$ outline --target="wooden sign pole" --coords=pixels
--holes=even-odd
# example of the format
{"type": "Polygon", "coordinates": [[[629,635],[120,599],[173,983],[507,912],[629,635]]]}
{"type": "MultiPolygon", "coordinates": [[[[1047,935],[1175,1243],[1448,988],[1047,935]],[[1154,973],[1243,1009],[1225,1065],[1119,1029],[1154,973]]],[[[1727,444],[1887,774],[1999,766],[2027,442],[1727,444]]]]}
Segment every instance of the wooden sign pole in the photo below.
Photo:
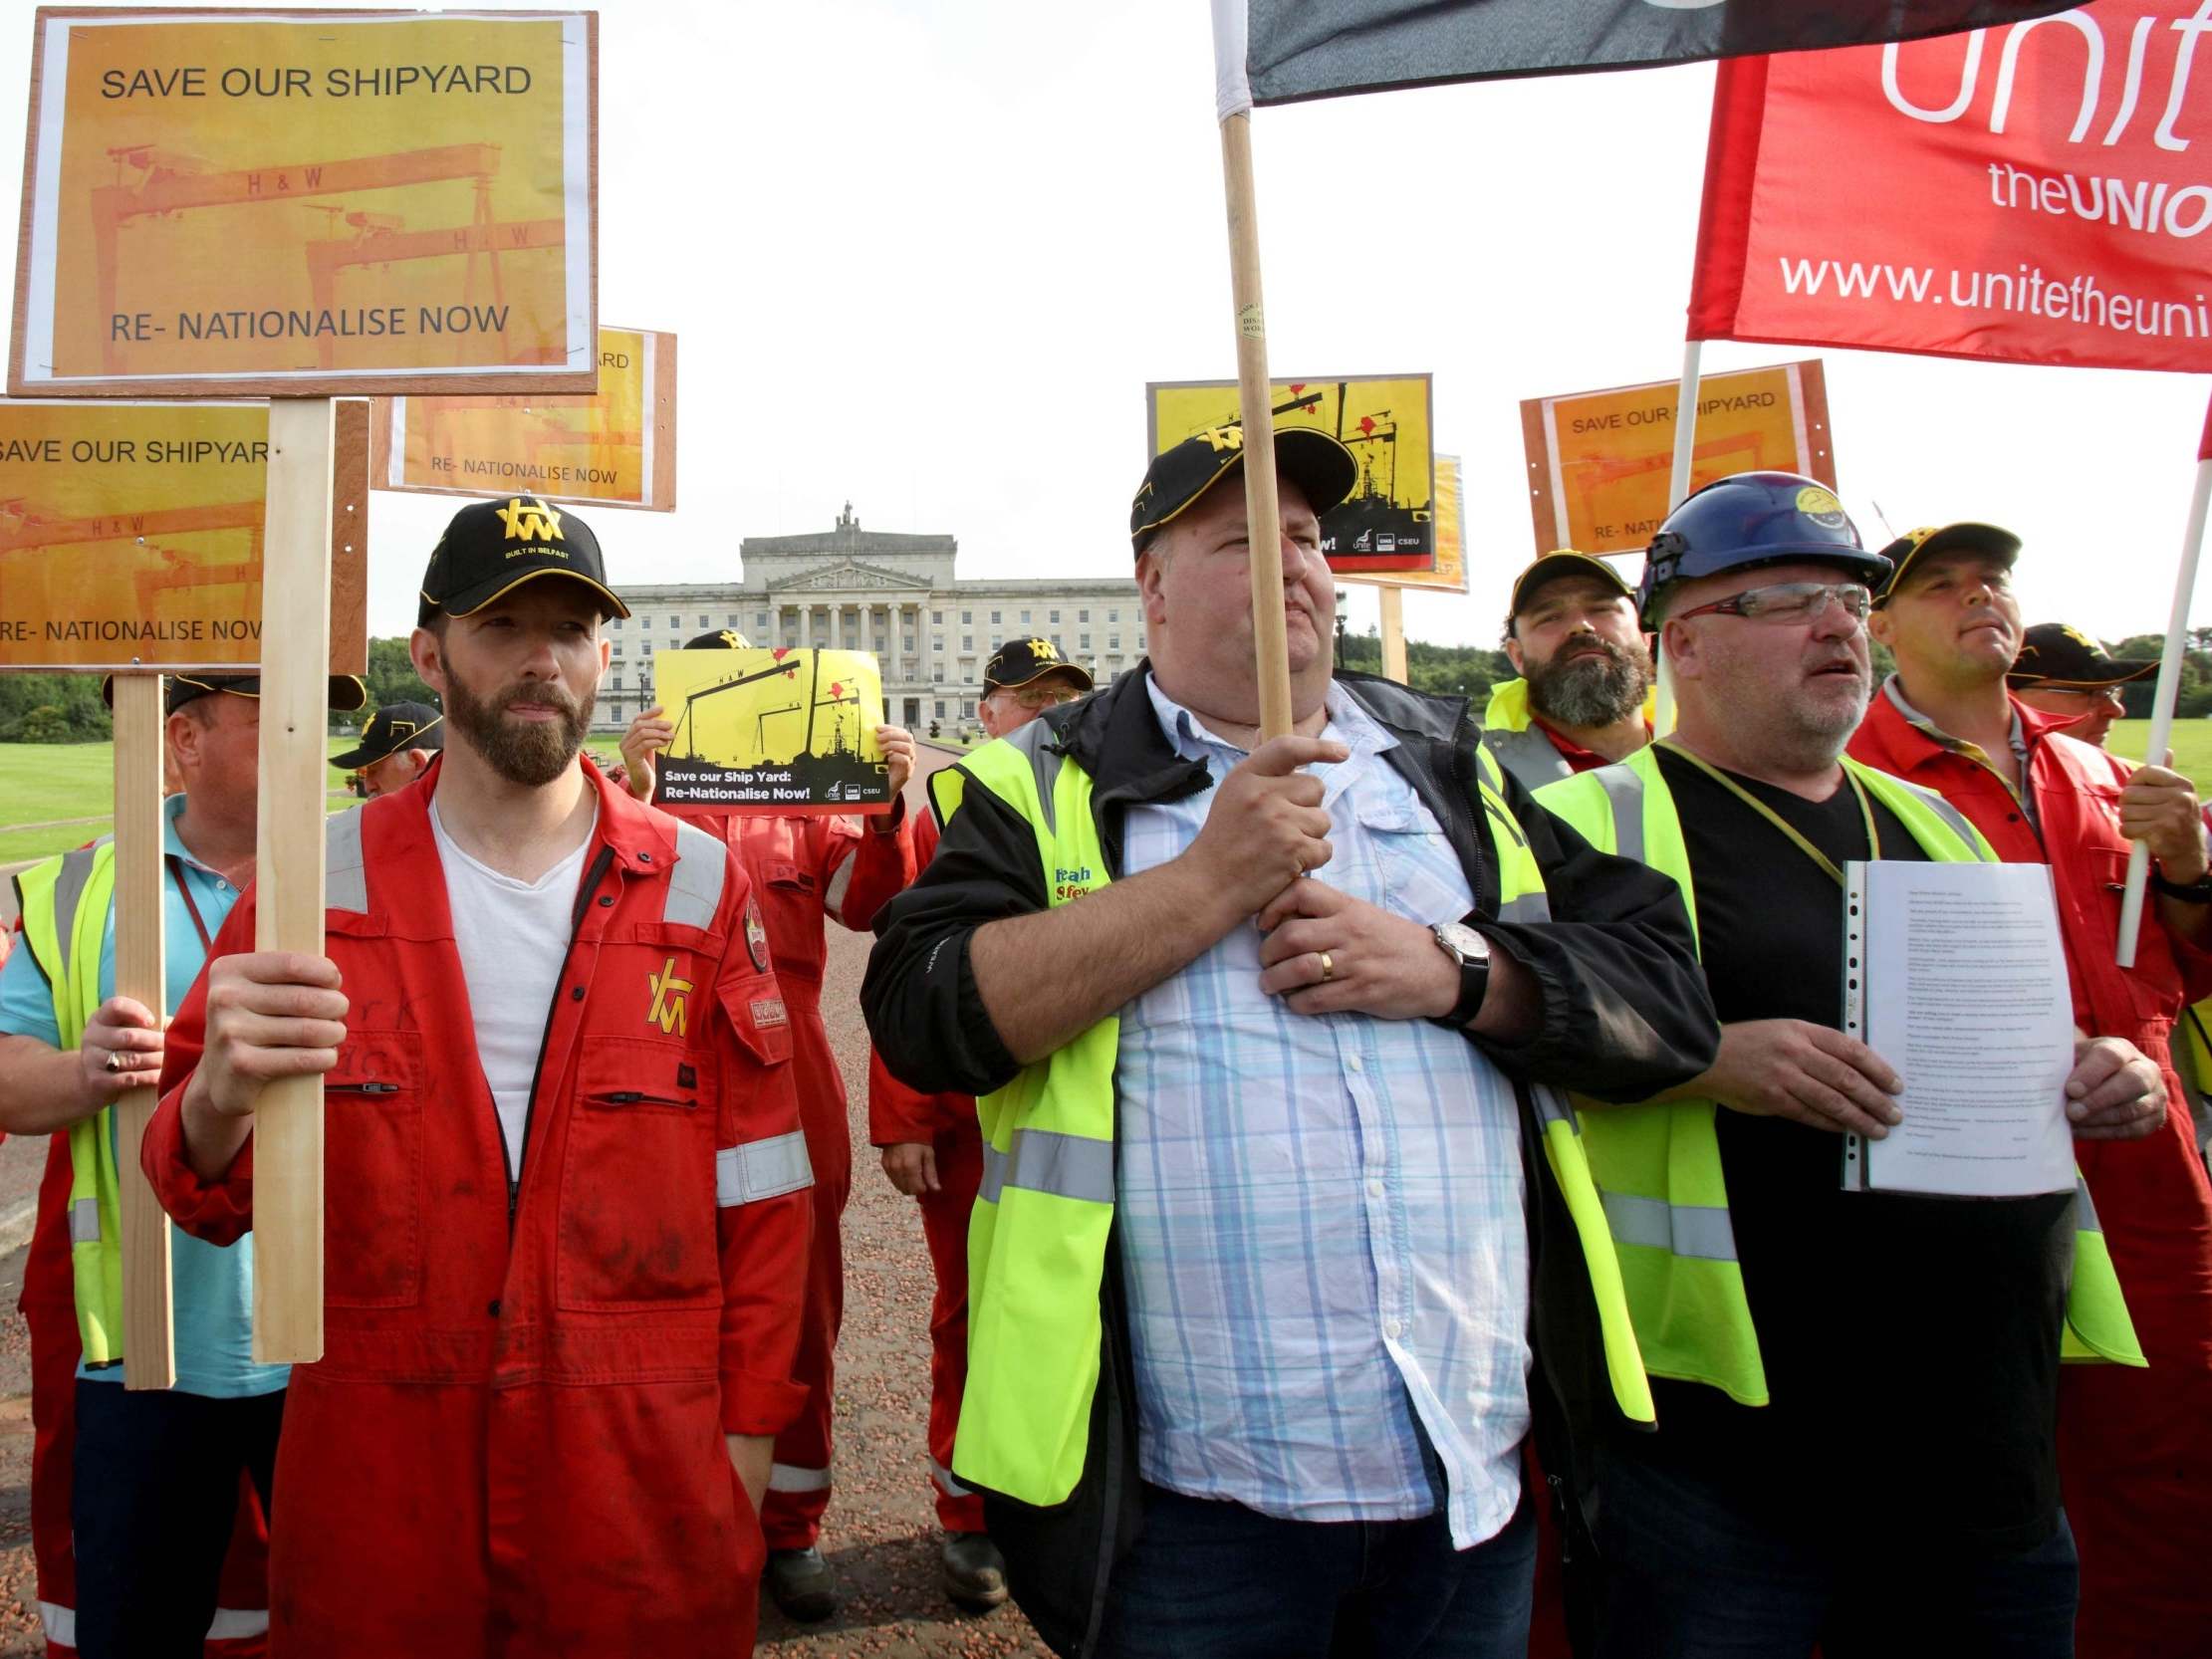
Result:
{"type": "MultiPolygon", "coordinates": [[[[115,994],[141,1002],[158,1020],[165,1015],[163,763],[165,739],[160,675],[123,672],[113,679],[115,806],[115,994]]],[[[115,1102],[124,1383],[128,1389],[168,1389],[175,1381],[171,1289],[170,1225],[140,1167],[139,1146],[158,1100],[158,1090],[149,1086],[125,1091],[115,1102]]]]}
{"type": "MultiPolygon", "coordinates": [[[[276,398],[271,401],[264,551],[256,948],[322,954],[324,946],[329,631],[335,411],[331,398],[276,398]]],[[[255,1126],[253,1356],[259,1362],[313,1362],[323,1355],[324,1128],[322,1078],[312,1075],[272,1081],[261,1094],[255,1126]]]]}
{"type": "Polygon", "coordinates": [[[1221,134],[1235,316],[1248,524],[1260,734],[1263,741],[1290,733],[1292,714],[1271,388],[1268,364],[1249,114],[1242,111],[1221,120],[1221,134]]]}
{"type": "Polygon", "coordinates": [[[1403,589],[1385,584],[1378,587],[1380,613],[1381,670],[1383,677],[1401,684],[1409,684],[1403,614],[1403,589]]]}

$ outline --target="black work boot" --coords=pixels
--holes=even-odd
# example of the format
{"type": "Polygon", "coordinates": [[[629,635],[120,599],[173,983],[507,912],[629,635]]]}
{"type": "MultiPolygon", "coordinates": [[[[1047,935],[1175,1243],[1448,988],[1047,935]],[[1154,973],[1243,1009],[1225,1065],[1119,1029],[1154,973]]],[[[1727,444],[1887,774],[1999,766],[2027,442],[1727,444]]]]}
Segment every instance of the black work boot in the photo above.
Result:
{"type": "Polygon", "coordinates": [[[1008,1597],[1004,1557],[986,1534],[978,1532],[948,1533],[941,1552],[945,1592],[959,1607],[985,1612],[1002,1604],[1008,1597]]]}
{"type": "Polygon", "coordinates": [[[833,1576],[817,1545],[799,1549],[774,1549],[769,1552],[763,1580],[775,1604],[791,1619],[805,1623],[818,1622],[834,1615],[838,1605],[833,1576]]]}

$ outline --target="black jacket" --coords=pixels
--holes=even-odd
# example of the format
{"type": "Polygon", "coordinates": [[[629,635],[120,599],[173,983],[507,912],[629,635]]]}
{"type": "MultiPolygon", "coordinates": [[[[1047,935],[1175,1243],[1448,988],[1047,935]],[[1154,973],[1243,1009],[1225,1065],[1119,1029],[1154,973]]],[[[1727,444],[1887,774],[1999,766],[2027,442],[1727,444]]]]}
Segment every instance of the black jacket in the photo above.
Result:
{"type": "MultiPolygon", "coordinates": [[[[1506,802],[1544,873],[1553,921],[1500,923],[1496,814],[1485,811],[1476,786],[1477,729],[1463,699],[1424,695],[1370,675],[1340,674],[1338,684],[1399,741],[1383,756],[1414,788],[1458,852],[1476,904],[1466,921],[1531,971],[1542,993],[1541,1030],[1522,1045],[1468,1036],[1515,1082],[1543,1081],[1615,1103],[1643,1100],[1706,1069],[1717,1051],[1718,1029],[1675,883],[1640,864],[1598,852],[1507,779],[1506,802]]],[[[920,1090],[989,1093],[1019,1072],[977,996],[968,947],[978,926],[1049,907],[1034,831],[987,789],[969,788],[926,872],[882,911],[861,997],[873,1040],[893,1073],[920,1090]]],[[[1007,1555],[1014,1594],[1056,1653],[1084,1655],[1095,1640],[1108,1576],[1141,1522],[1134,1399],[1116,1251],[1109,1246],[1104,1296],[1106,1340],[1085,1477],[1068,1503],[1047,1511],[987,1496],[992,1536],[1007,1555]]],[[[1520,1088],[1533,1261],[1532,1337],[1544,1383],[1531,1388],[1541,1455],[1553,1477],[1576,1481],[1599,1414],[1613,1410],[1581,1245],[1549,1175],[1527,1089],[1520,1088]]],[[[1095,817],[1111,877],[1122,874],[1124,821],[1129,807],[1177,800],[1212,787],[1204,766],[1178,757],[1160,729],[1144,685],[1147,663],[1090,699],[1047,712],[1054,747],[1093,777],[1095,817]]]]}

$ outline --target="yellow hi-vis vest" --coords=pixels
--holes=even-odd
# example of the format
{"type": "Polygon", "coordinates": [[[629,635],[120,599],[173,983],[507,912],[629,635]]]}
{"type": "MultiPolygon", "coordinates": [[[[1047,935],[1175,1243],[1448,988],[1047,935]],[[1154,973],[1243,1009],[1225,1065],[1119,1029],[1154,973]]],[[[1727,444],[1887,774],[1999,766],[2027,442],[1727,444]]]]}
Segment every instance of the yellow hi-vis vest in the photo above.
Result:
{"type": "MultiPolygon", "coordinates": [[[[960,1480],[1039,1507],[1061,1504],[1076,1490],[1085,1467],[1103,1335],[1101,1295],[1114,1203],[1114,1084],[1119,1020],[1109,1016],[978,1102],[985,1165],[969,1233],[969,1355],[953,1467],[960,1480]]],[[[970,786],[988,790],[1031,827],[1054,909],[1109,883],[1092,805],[1093,780],[1050,748],[1052,729],[1041,719],[972,752],[960,765],[931,775],[930,792],[940,819],[949,823],[970,786]]],[[[1614,1400],[1631,1421],[1653,1422],[1653,1406],[1602,1208],[1566,1095],[1541,1085],[1535,1091],[1546,1156],[1577,1230],[1592,1280],[1614,1400]]],[[[1501,916],[1538,921],[1549,915],[1540,867],[1503,799],[1502,775],[1487,754],[1479,756],[1481,800],[1491,815],[1501,880],[1501,916]]]]}
{"type": "MultiPolygon", "coordinates": [[[[1532,790],[1574,776],[1574,769],[1543,732],[1533,727],[1527,680],[1518,678],[1495,684],[1482,717],[1482,742],[1504,766],[1532,790]]],[[[1647,726],[1655,724],[1656,692],[1646,692],[1642,716],[1647,726]]]]}
{"type": "MultiPolygon", "coordinates": [[[[1650,1374],[1713,1385],[1744,1405],[1769,1404],[1768,1385],[1744,1291],[1725,1191],[1713,1100],[1692,1100],[1625,1106],[1581,1102],[1583,1134],[1624,1277],[1638,1340],[1650,1374]]],[[[1677,882],[1695,934],[1697,913],[1682,824],[1651,747],[1625,760],[1541,789],[1536,799],[1598,849],[1645,862],[1677,882]]],[[[2087,1189],[2078,1179],[2076,1256],[2061,1357],[2145,1364],[2087,1189]]],[[[1995,861],[1995,854],[1976,829],[1942,797],[1846,758],[1842,763],[1899,820],[1930,858],[1940,861],[1995,861]]]]}
{"type": "MultiPolygon", "coordinates": [[[[41,863],[18,876],[25,945],[48,979],[62,1049],[75,1050],[102,1001],[99,978],[115,883],[114,846],[112,837],[41,863]]],[[[112,1107],[73,1125],[69,1131],[72,1177],[68,1215],[77,1316],[87,1363],[105,1364],[123,1357],[121,1227],[112,1107]]]]}

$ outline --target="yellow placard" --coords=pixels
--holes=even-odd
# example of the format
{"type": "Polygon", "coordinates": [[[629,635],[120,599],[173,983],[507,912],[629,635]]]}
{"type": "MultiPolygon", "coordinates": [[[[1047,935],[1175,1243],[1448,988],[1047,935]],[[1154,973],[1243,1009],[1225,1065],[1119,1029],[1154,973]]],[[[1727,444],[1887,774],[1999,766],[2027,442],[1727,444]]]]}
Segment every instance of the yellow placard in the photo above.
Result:
{"type": "MultiPolygon", "coordinates": [[[[0,669],[206,669],[255,663],[261,659],[262,554],[269,423],[266,404],[0,402],[0,669]]],[[[333,540],[332,672],[360,672],[365,664],[367,404],[349,399],[339,404],[339,454],[333,540]]]]}
{"type": "MultiPolygon", "coordinates": [[[[1426,570],[1433,560],[1431,404],[1431,380],[1428,374],[1277,381],[1271,390],[1275,427],[1305,426],[1327,431],[1346,444],[1360,465],[1352,498],[1322,515],[1323,551],[1331,568],[1341,575],[1426,570]]],[[[1201,431],[1242,424],[1238,386],[1232,381],[1153,382],[1147,385],[1148,425],[1147,460],[1201,431]]]]}
{"type": "MultiPolygon", "coordinates": [[[[1664,381],[1526,401],[1522,405],[1536,548],[1540,554],[1563,546],[1595,554],[1641,551],[1667,512],[1679,382],[1664,381]]],[[[1707,376],[1700,382],[1690,486],[1693,490],[1722,477],[1753,470],[1782,470],[1807,474],[1834,488],[1836,476],[1822,363],[1809,360],[1707,376]]]]}
{"type": "Polygon", "coordinates": [[[604,327],[600,332],[600,390],[595,394],[428,395],[393,399],[379,405],[372,476],[375,488],[409,492],[477,495],[500,490],[525,490],[549,501],[673,511],[675,504],[675,336],[604,327]]]}
{"type": "Polygon", "coordinates": [[[807,648],[666,650],[654,652],[654,694],[674,728],[671,742],[657,758],[655,804],[731,812],[819,814],[889,812],[888,771],[873,738],[883,719],[881,677],[874,653],[807,648]]]}
{"type": "Polygon", "coordinates": [[[1435,592],[1468,592],[1464,530],[1464,507],[1461,486],[1461,464],[1458,457],[1439,455],[1435,456],[1435,563],[1430,571],[1382,573],[1346,578],[1379,587],[1390,586],[1435,592]]]}
{"type": "Polygon", "coordinates": [[[479,381],[483,389],[591,389],[594,374],[592,14],[40,12],[10,388],[18,393],[395,391],[479,381]]]}

